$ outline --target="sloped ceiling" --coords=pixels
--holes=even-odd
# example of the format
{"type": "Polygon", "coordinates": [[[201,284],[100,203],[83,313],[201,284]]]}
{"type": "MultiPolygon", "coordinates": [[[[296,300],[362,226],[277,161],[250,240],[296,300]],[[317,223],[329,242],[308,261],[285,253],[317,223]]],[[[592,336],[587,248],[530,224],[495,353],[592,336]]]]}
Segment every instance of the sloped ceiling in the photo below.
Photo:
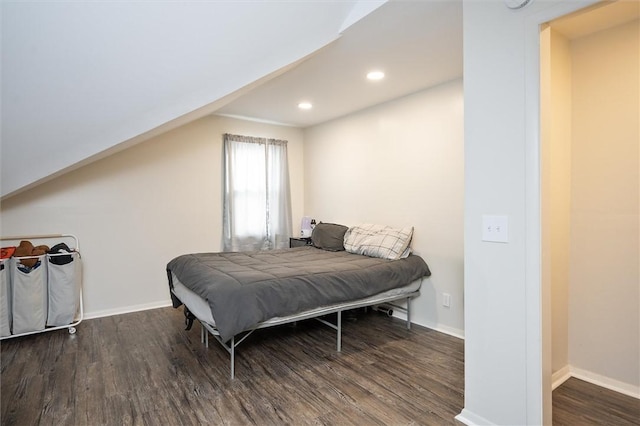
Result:
{"type": "Polygon", "coordinates": [[[304,127],[313,125],[462,76],[462,0],[391,0],[329,1],[325,0],[257,1],[120,1],[71,2],[47,1],[2,1],[2,125],[0,186],[3,200],[61,174],[213,112],[304,127]],[[374,84],[363,77],[372,68],[384,70],[387,78],[374,84]],[[311,100],[315,108],[301,112],[296,105],[300,100],[311,100]]]}
{"type": "Polygon", "coordinates": [[[69,2],[47,1],[2,1],[2,102],[1,191],[4,198],[113,150],[209,113],[262,80],[270,78],[339,37],[340,31],[384,2],[359,1],[287,1],[244,2],[224,1],[195,2],[135,1],[69,2]]]}

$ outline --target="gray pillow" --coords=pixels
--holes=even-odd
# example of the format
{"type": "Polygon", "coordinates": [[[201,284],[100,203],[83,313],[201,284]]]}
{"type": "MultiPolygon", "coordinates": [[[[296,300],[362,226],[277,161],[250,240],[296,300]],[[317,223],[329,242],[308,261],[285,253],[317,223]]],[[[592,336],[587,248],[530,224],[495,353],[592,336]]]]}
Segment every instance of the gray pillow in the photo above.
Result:
{"type": "Polygon", "coordinates": [[[346,226],[337,224],[320,222],[320,223],[316,225],[312,232],[312,236],[311,237],[313,246],[322,249],[329,251],[344,251],[344,235],[349,228],[346,226]]]}

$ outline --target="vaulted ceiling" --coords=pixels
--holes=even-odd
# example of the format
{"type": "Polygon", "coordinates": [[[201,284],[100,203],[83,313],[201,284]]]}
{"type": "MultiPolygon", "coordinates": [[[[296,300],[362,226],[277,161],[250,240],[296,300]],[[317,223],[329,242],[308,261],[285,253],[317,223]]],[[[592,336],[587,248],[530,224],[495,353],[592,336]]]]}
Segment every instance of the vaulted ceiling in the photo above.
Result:
{"type": "Polygon", "coordinates": [[[432,1],[361,1],[163,2],[150,0],[134,2],[108,1],[104,2],[2,1],[2,100],[1,186],[3,199],[75,168],[193,120],[212,113],[240,116],[300,126],[312,125],[461,76],[462,72],[462,0],[432,1]],[[383,69],[387,77],[372,85],[363,76],[372,67],[383,69]],[[302,112],[295,105],[304,98],[314,103],[314,109],[302,112]]]}

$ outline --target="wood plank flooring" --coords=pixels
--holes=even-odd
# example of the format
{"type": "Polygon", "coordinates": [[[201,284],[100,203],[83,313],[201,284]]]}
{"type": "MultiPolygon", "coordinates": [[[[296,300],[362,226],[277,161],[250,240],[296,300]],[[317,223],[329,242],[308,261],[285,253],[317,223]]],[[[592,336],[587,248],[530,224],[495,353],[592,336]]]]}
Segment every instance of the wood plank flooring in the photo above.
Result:
{"type": "Polygon", "coordinates": [[[184,331],[181,311],[165,308],[155,310],[86,321],[79,325],[77,335],[70,336],[65,330],[5,341],[1,345],[1,424],[6,425],[64,424],[90,425],[107,424],[224,424],[233,425],[256,424],[335,424],[346,425],[455,424],[454,418],[463,408],[463,341],[416,325],[408,332],[403,321],[386,317],[374,312],[360,315],[355,322],[343,320],[343,353],[335,352],[335,332],[315,321],[258,331],[238,348],[236,356],[236,380],[229,379],[229,355],[211,338],[209,350],[200,343],[199,325],[189,332],[184,331]]]}
{"type": "MultiPolygon", "coordinates": [[[[86,321],[79,325],[77,335],[70,335],[64,330],[4,341],[0,345],[0,424],[5,425],[127,425],[131,424],[184,425],[210,424],[233,425],[257,424],[398,425],[439,425],[456,424],[454,418],[463,408],[464,366],[463,341],[419,326],[407,332],[404,322],[374,313],[359,313],[356,321],[343,321],[343,353],[335,353],[335,331],[313,321],[258,331],[237,349],[236,380],[229,380],[229,355],[211,338],[209,350],[201,344],[198,324],[189,332],[184,331],[182,312],[171,308],[160,309],[86,321]]],[[[554,425],[638,425],[639,401],[571,378],[554,392],[554,425]]]]}
{"type": "Polygon", "coordinates": [[[640,400],[575,378],[571,378],[553,391],[553,425],[564,426],[578,425],[582,426],[597,425],[614,425],[618,426],[631,425],[640,425],[640,400]]]}

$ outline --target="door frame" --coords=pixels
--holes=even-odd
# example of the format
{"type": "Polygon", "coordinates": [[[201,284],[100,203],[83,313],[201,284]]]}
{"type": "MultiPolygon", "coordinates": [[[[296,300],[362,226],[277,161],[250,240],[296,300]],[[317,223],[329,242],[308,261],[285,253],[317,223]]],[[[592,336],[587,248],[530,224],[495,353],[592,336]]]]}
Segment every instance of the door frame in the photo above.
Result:
{"type": "Polygon", "coordinates": [[[541,158],[541,89],[540,84],[541,72],[540,43],[542,24],[605,1],[601,0],[582,0],[573,2],[564,2],[526,17],[525,22],[525,212],[525,242],[526,339],[527,353],[526,370],[527,392],[527,424],[552,424],[551,354],[550,297],[550,285],[542,282],[542,269],[541,158]]]}

